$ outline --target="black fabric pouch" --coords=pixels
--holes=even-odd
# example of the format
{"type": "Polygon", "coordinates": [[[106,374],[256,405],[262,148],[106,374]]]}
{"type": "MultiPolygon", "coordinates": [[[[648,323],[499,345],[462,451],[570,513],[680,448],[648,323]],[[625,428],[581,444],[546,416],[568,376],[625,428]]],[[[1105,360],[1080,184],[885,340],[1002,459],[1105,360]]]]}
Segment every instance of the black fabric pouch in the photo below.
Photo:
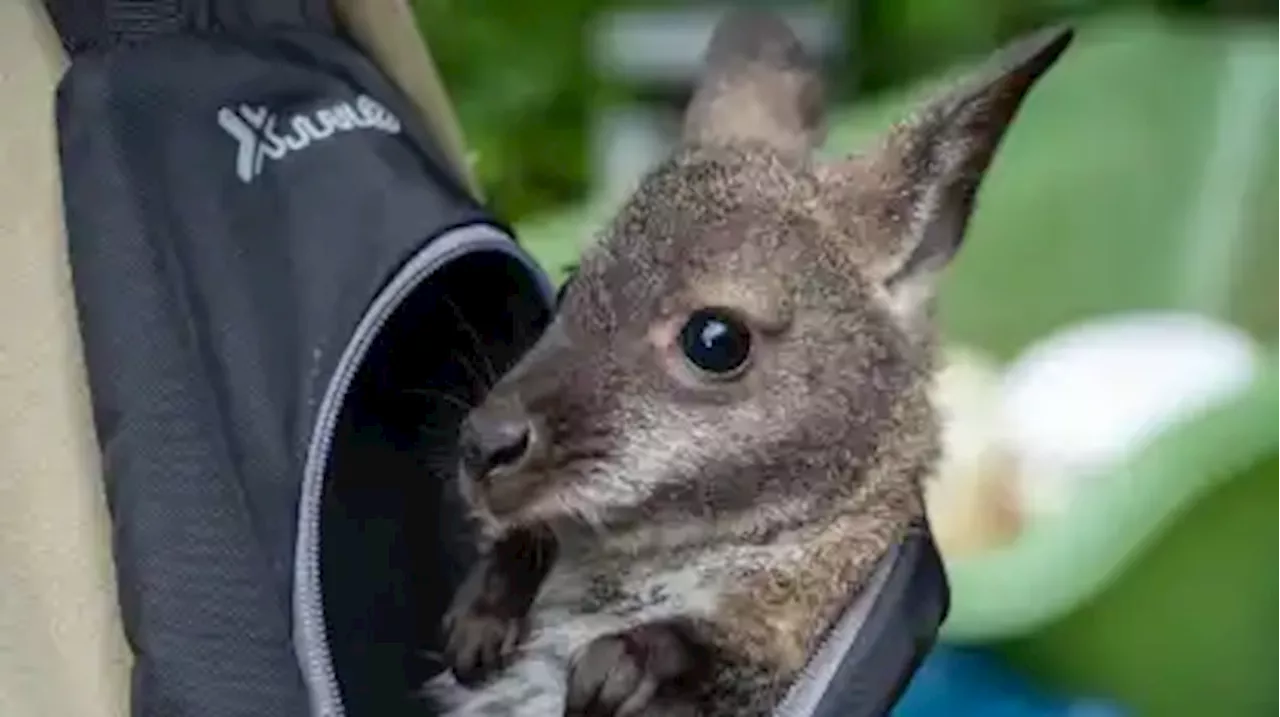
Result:
{"type": "Polygon", "coordinates": [[[103,455],[123,622],[134,654],[132,712],[140,717],[246,717],[423,714],[414,692],[435,670],[436,626],[467,552],[460,511],[449,502],[437,467],[465,408],[535,339],[548,317],[553,288],[504,227],[468,196],[406,99],[333,23],[324,1],[72,0],[48,5],[72,62],[59,87],[56,106],[68,241],[98,438],[103,455]]]}

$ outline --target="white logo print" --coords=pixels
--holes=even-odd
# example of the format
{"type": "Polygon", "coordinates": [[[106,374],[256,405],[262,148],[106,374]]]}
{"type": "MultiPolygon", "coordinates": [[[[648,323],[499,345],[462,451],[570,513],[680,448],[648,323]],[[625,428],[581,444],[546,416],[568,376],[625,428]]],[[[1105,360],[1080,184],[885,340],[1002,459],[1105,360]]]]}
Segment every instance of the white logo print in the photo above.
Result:
{"type": "Polygon", "coordinates": [[[365,95],[359,95],[354,102],[342,101],[312,112],[296,114],[286,120],[260,106],[255,107],[242,104],[235,108],[227,107],[219,109],[218,120],[221,127],[238,142],[236,164],[237,175],[244,183],[249,183],[262,172],[266,159],[279,160],[292,151],[304,149],[313,143],[329,138],[336,133],[362,129],[375,129],[391,134],[400,133],[401,125],[399,119],[377,101],[365,95]]]}

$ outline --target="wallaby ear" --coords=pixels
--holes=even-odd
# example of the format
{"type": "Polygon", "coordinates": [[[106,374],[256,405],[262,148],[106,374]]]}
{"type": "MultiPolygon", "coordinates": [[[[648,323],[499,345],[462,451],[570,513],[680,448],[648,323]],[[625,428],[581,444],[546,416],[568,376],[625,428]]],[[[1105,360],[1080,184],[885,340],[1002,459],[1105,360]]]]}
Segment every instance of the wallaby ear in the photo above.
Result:
{"type": "Polygon", "coordinates": [[[973,208],[979,185],[1000,143],[1029,89],[1055,62],[1071,42],[1073,30],[1057,26],[1028,36],[997,52],[991,65],[959,88],[930,103],[921,112],[894,128],[880,147],[866,154],[820,169],[824,189],[841,222],[851,222],[850,234],[861,233],[871,245],[858,246],[858,253],[874,279],[883,282],[896,309],[909,321],[916,321],[931,301],[938,275],[959,248],[973,208]]]}
{"type": "Polygon", "coordinates": [[[798,38],[780,17],[757,8],[731,10],[715,28],[705,56],[703,72],[685,116],[684,141],[695,144],[719,144],[746,141],[761,142],[787,154],[802,154],[823,140],[823,88],[816,64],[808,57],[798,38]]]}

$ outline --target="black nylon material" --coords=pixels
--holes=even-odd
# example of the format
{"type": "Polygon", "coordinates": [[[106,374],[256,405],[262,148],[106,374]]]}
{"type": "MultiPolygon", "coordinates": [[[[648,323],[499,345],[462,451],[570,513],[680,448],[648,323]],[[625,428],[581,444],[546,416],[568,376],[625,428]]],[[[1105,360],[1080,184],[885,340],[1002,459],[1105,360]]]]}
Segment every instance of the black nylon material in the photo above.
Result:
{"type": "Polygon", "coordinates": [[[306,700],[291,637],[291,587],[299,482],[316,409],[343,346],[377,290],[413,250],[448,227],[486,219],[433,157],[411,112],[370,64],[344,43],[326,36],[297,32],[248,39],[173,37],[77,58],[59,89],[57,105],[67,230],[96,427],[102,448],[124,625],[136,657],[132,713],[141,717],[292,717],[306,714],[306,700]],[[244,104],[285,118],[357,99],[368,94],[400,119],[402,132],[349,128],[263,164],[248,183],[236,175],[239,144],[218,122],[219,111],[244,104]]]}
{"type": "Polygon", "coordinates": [[[307,28],[319,31],[334,31],[334,23],[328,0],[43,0],[67,52],[74,56],[84,52],[147,41],[160,35],[184,32],[204,33],[221,32],[252,32],[271,27],[307,28]]]}

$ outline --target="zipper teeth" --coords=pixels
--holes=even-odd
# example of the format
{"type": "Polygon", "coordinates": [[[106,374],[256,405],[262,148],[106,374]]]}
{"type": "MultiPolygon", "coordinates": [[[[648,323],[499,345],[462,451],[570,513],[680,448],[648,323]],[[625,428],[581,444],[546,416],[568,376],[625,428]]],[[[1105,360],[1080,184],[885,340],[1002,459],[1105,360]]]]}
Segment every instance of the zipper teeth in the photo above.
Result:
{"type": "MultiPolygon", "coordinates": [[[[318,674],[324,679],[319,686],[312,684],[312,689],[324,689],[322,699],[312,698],[313,709],[318,708],[318,717],[342,717],[344,710],[335,672],[328,649],[319,584],[319,504],[323,489],[322,480],[314,480],[317,489],[304,491],[303,503],[312,506],[311,510],[302,511],[303,523],[300,533],[300,541],[305,536],[309,548],[303,556],[304,580],[298,584],[307,587],[306,593],[300,593],[302,628],[300,636],[303,654],[308,670],[308,676],[318,674]],[[315,640],[309,650],[305,645],[307,637],[315,640]]],[[[326,469],[332,445],[332,433],[342,402],[340,398],[333,410],[322,416],[319,427],[318,470],[322,472],[326,469]]],[[[343,394],[350,381],[350,376],[335,376],[334,380],[341,384],[343,394]]],[[[374,331],[381,328],[385,320],[374,327],[374,331]]],[[[362,357],[366,346],[358,349],[362,357]]]]}
{"type": "Polygon", "coordinates": [[[304,678],[315,717],[344,717],[345,711],[328,643],[321,592],[319,555],[320,509],[325,474],[333,443],[333,433],[350,385],[374,339],[402,302],[439,268],[461,255],[481,250],[495,250],[507,254],[525,264],[538,284],[544,299],[549,302],[554,290],[536,264],[523,253],[508,235],[488,224],[476,224],[455,229],[438,237],[409,260],[375,298],[345,348],[324,395],[305,464],[299,508],[299,528],[296,548],[294,600],[295,622],[295,646],[300,664],[305,668],[304,678]]]}
{"type": "Polygon", "coordinates": [[[782,701],[773,713],[773,717],[811,717],[838,670],[841,658],[846,655],[854,644],[868,616],[875,601],[888,579],[899,550],[896,546],[891,552],[883,557],[865,587],[841,614],[820,640],[817,647],[782,701]]]}

